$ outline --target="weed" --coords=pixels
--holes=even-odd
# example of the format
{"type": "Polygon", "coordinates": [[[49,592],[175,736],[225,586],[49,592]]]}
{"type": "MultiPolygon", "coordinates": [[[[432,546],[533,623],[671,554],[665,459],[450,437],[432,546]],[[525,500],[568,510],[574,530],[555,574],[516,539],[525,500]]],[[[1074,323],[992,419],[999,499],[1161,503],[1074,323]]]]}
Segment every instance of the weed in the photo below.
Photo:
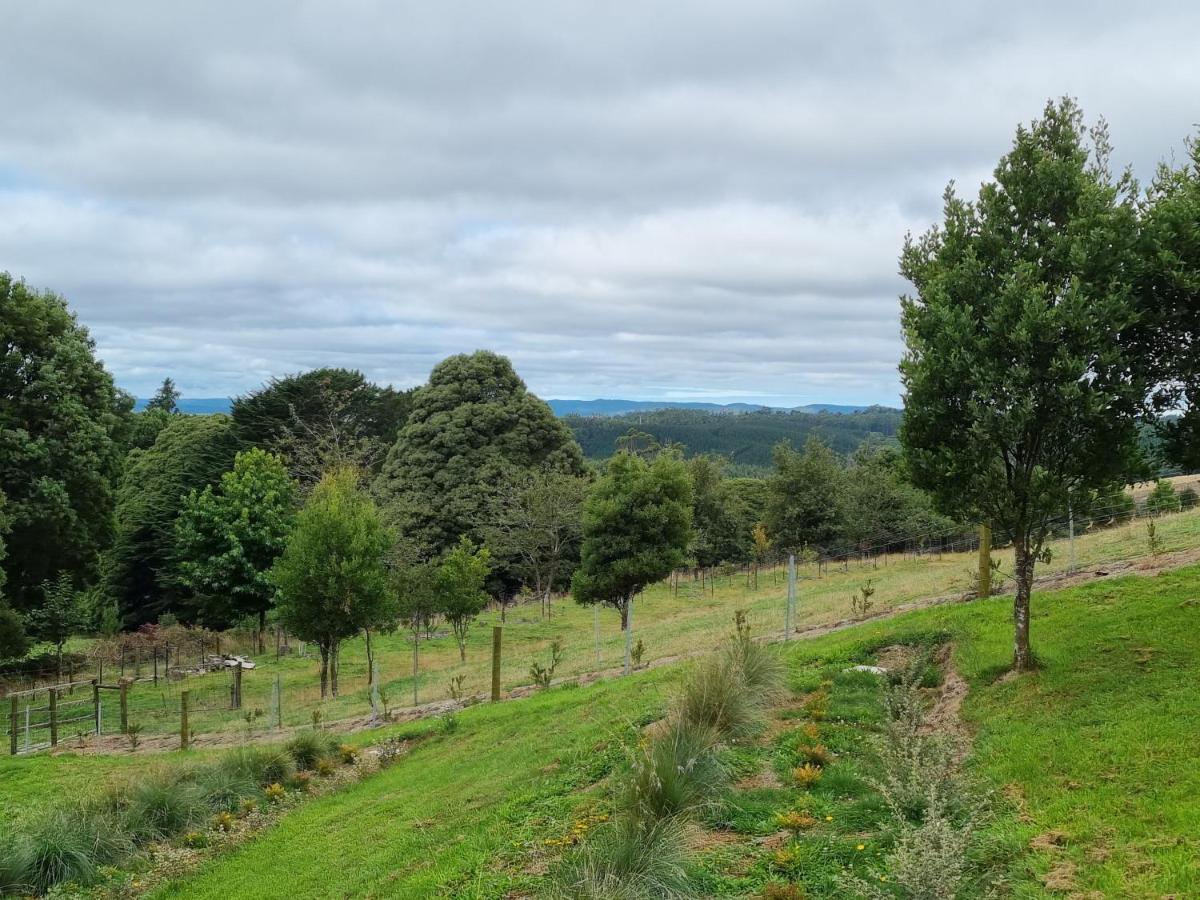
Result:
{"type": "Polygon", "coordinates": [[[829,764],[832,760],[832,754],[826,746],[822,744],[813,744],[811,745],[803,743],[796,748],[796,754],[799,760],[804,763],[808,763],[818,767],[823,767],[829,764]]]}
{"type": "Polygon", "coordinates": [[[381,767],[387,767],[395,762],[409,750],[409,742],[397,737],[389,737],[375,744],[377,756],[381,767]]]}
{"type": "Polygon", "coordinates": [[[310,772],[306,771],[298,771],[293,777],[292,782],[293,786],[299,790],[306,792],[311,789],[312,776],[310,772]]]}
{"type": "Polygon", "coordinates": [[[128,723],[126,731],[126,736],[130,746],[131,751],[136,751],[140,745],[140,736],[142,729],[141,723],[128,723]]]}
{"type": "Polygon", "coordinates": [[[461,673],[452,677],[449,681],[448,689],[451,699],[457,700],[462,698],[464,691],[464,686],[466,678],[465,673],[461,673]]]}
{"type": "Polygon", "coordinates": [[[437,722],[437,726],[440,733],[444,735],[451,735],[457,732],[460,724],[457,716],[452,712],[448,712],[438,717],[437,722]]]}
{"type": "Polygon", "coordinates": [[[853,618],[865,618],[873,607],[874,605],[872,598],[876,591],[872,584],[872,582],[869,578],[866,583],[860,586],[859,591],[851,595],[851,610],[853,618]]]}
{"type": "Polygon", "coordinates": [[[821,768],[810,763],[806,763],[793,769],[793,779],[797,785],[803,788],[809,788],[815,785],[822,777],[823,772],[821,768]]]}

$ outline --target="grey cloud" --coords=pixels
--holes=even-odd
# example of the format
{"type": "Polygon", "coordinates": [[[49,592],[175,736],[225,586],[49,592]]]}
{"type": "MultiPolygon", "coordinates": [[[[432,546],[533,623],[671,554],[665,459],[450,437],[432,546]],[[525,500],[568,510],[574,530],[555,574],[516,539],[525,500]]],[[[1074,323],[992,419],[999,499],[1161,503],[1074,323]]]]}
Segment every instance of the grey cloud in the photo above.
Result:
{"type": "Polygon", "coordinates": [[[143,395],[169,373],[193,396],[240,393],[273,374],[324,364],[356,365],[378,380],[415,385],[442,355],[483,346],[510,354],[532,387],[545,395],[699,396],[897,402],[899,336],[896,259],[905,230],[921,231],[938,217],[941,190],[951,178],[971,193],[1009,143],[1014,126],[1037,115],[1046,98],[1068,92],[1111,123],[1118,162],[1130,161],[1144,178],[1200,121],[1199,13],[1188,4],[1014,3],[999,14],[974,3],[909,5],[783,2],[608,4],[560,0],[520,3],[130,3],[84,6],[49,0],[8,10],[0,76],[0,266],[69,296],[121,383],[143,395]]]}

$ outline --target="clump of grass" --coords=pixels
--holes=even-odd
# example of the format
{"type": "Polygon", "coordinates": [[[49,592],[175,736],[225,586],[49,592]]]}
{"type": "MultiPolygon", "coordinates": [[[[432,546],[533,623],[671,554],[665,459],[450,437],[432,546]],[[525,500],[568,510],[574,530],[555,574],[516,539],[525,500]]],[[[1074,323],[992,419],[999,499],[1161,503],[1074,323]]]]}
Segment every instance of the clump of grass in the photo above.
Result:
{"type": "Polygon", "coordinates": [[[626,817],[596,831],[589,841],[564,857],[550,873],[550,895],[558,900],[682,900],[698,894],[686,867],[686,850],[682,823],[676,818],[663,819],[648,825],[638,822],[634,817],[626,817]]]}
{"type": "Polygon", "coordinates": [[[217,811],[232,811],[238,808],[245,797],[255,794],[260,784],[252,773],[238,766],[228,765],[212,765],[197,771],[195,779],[205,803],[210,809],[217,811]]]}
{"type": "Polygon", "coordinates": [[[817,820],[811,814],[804,810],[791,810],[776,815],[776,823],[783,829],[796,834],[808,830],[817,824],[817,820]]]}
{"type": "Polygon", "coordinates": [[[832,753],[824,744],[810,744],[802,742],[795,749],[796,758],[802,763],[808,763],[818,767],[826,767],[832,760],[832,753]]]}
{"type": "Polygon", "coordinates": [[[287,782],[294,774],[296,767],[291,755],[279,748],[247,746],[242,746],[223,757],[218,766],[230,772],[242,775],[258,786],[287,782]]]}
{"type": "Polygon", "coordinates": [[[186,776],[175,776],[163,771],[148,775],[133,785],[126,797],[124,817],[129,833],[141,840],[156,840],[184,831],[207,816],[210,809],[198,783],[186,776]]]}
{"type": "Polygon", "coordinates": [[[285,748],[299,769],[312,770],[318,762],[331,756],[335,749],[335,745],[330,735],[316,730],[301,731],[288,741],[285,748]]]}
{"type": "Polygon", "coordinates": [[[805,900],[806,895],[799,885],[791,883],[769,882],[763,888],[761,895],[762,900],[805,900]]]}
{"type": "Polygon", "coordinates": [[[679,721],[694,726],[711,729],[722,737],[732,739],[746,738],[756,732],[762,724],[762,709],[752,696],[740,671],[729,664],[729,660],[724,655],[717,655],[701,661],[685,680],[677,701],[676,715],[679,721]]]}
{"type": "Polygon", "coordinates": [[[81,809],[54,810],[35,821],[16,839],[6,866],[11,885],[4,887],[41,895],[56,885],[66,882],[88,885],[95,881],[100,866],[114,860],[129,849],[129,843],[118,827],[93,811],[81,809]]]}
{"type": "Polygon", "coordinates": [[[728,774],[715,753],[718,737],[711,727],[678,720],[671,723],[666,733],[641,750],[636,756],[626,779],[620,806],[646,823],[711,807],[728,782],[728,774]]]}

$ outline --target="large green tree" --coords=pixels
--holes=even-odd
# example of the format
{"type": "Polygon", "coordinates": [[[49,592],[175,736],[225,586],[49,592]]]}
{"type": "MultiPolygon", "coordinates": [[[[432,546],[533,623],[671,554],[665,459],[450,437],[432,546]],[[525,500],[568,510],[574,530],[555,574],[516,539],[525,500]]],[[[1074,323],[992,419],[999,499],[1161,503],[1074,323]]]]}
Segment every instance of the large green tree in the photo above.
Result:
{"type": "Polygon", "coordinates": [[[634,596],[648,585],[663,579],[684,562],[692,536],[692,486],[686,465],[674,453],[662,453],[650,464],[638,455],[623,451],[611,459],[604,473],[593,486],[584,505],[581,563],[571,583],[575,601],[584,605],[605,604],[618,609],[626,636],[626,671],[629,667],[631,637],[630,614],[634,596]]]}
{"type": "Polygon", "coordinates": [[[342,468],[326,474],[314,488],[298,515],[286,546],[270,574],[279,592],[277,610],[282,624],[301,639],[317,643],[321,657],[321,695],[338,695],[339,650],[343,641],[362,630],[379,626],[393,610],[386,561],[395,541],[372,500],[359,489],[359,472],[342,468]]]}
{"type": "Polygon", "coordinates": [[[752,529],[761,511],[752,501],[747,489],[747,479],[731,480],[725,476],[726,461],[719,457],[703,454],[688,459],[687,464],[693,487],[693,517],[694,537],[692,552],[698,566],[710,567],[723,563],[746,563],[753,558],[752,529]]]}
{"type": "Polygon", "coordinates": [[[335,368],[322,368],[270,380],[264,387],[235,399],[231,413],[236,433],[242,442],[281,454],[293,475],[308,487],[316,483],[329,470],[348,467],[376,471],[407,417],[411,393],[371,384],[360,371],[335,368]]]}
{"type": "Polygon", "coordinates": [[[191,490],[175,523],[176,551],[179,577],[193,594],[199,622],[209,627],[226,628],[245,616],[258,617],[260,646],[267,612],[271,609],[277,591],[268,573],[285,546],[295,513],[296,488],[281,458],[257,448],[237,453],[232,470],[223,474],[218,486],[206,485],[202,491],[191,490]]]}
{"type": "Polygon", "coordinates": [[[1137,218],[1136,187],[1129,175],[1110,175],[1109,150],[1103,127],[1088,133],[1074,101],[1048,103],[1042,118],[1018,129],[1012,146],[974,202],[960,198],[951,187],[945,194],[944,224],[905,244],[900,271],[916,290],[901,300],[907,353],[900,367],[907,398],[901,437],[914,480],[933,493],[946,513],[989,521],[1013,545],[1016,555],[1013,664],[1018,672],[1034,665],[1028,632],[1034,568],[1052,524],[1071,500],[1128,476],[1138,464],[1137,416],[1147,392],[1139,358],[1123,338],[1138,320],[1131,282],[1136,267],[1137,218]]]}
{"type": "Polygon", "coordinates": [[[376,489],[406,533],[422,543],[431,557],[455,545],[464,534],[481,544],[504,486],[522,474],[543,467],[570,473],[582,472],[582,454],[568,428],[556,418],[545,403],[530,393],[505,357],[484,351],[449,357],[433,369],[428,384],[415,391],[411,412],[384,464],[376,489]]]}
{"type": "Polygon", "coordinates": [[[784,550],[796,551],[806,545],[816,548],[830,547],[841,538],[844,530],[842,489],[843,483],[843,462],[820,438],[810,437],[801,453],[784,443],[777,446],[774,455],[775,469],[768,481],[768,496],[765,517],[767,530],[776,546],[784,550]]]}
{"type": "MultiPolygon", "coordinates": [[[[23,618],[9,605],[4,593],[6,574],[0,566],[0,661],[23,656],[28,650],[29,642],[23,618]]],[[[0,563],[6,555],[6,545],[5,538],[9,527],[5,509],[5,496],[0,492],[0,563]]]]}
{"type": "Polygon", "coordinates": [[[1164,420],[1166,439],[1164,449],[1172,462],[1190,468],[1200,468],[1200,139],[1188,142],[1188,158],[1180,167],[1161,166],[1147,194],[1143,224],[1143,269],[1140,296],[1144,306],[1139,348],[1154,362],[1159,406],[1180,414],[1164,420]]]}
{"type": "Polygon", "coordinates": [[[190,592],[180,578],[177,564],[175,522],[189,493],[216,482],[233,462],[238,445],[227,416],[174,416],[149,449],[131,451],[118,494],[116,513],[116,536],[104,562],[103,597],[107,602],[116,604],[122,624],[128,628],[155,621],[165,612],[186,618],[190,613],[190,592]]]}
{"type": "Polygon", "coordinates": [[[66,571],[77,588],[93,580],[101,550],[111,541],[115,486],[121,469],[123,432],[129,408],[128,398],[114,388],[113,380],[95,356],[93,342],[59,295],[32,289],[7,273],[0,272],[0,489],[7,497],[11,529],[7,539],[8,554],[3,564],[7,577],[9,595],[15,608],[28,611],[41,601],[41,584],[66,571]]]}

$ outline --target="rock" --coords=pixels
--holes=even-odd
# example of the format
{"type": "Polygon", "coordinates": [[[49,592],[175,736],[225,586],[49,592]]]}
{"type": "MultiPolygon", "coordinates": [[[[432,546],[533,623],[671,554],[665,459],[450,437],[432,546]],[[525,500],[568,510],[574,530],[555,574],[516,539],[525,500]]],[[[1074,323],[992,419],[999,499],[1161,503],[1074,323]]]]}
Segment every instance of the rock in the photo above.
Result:
{"type": "Polygon", "coordinates": [[[879,676],[887,676],[888,670],[879,666],[863,665],[856,665],[844,670],[846,672],[865,672],[879,676]]]}

